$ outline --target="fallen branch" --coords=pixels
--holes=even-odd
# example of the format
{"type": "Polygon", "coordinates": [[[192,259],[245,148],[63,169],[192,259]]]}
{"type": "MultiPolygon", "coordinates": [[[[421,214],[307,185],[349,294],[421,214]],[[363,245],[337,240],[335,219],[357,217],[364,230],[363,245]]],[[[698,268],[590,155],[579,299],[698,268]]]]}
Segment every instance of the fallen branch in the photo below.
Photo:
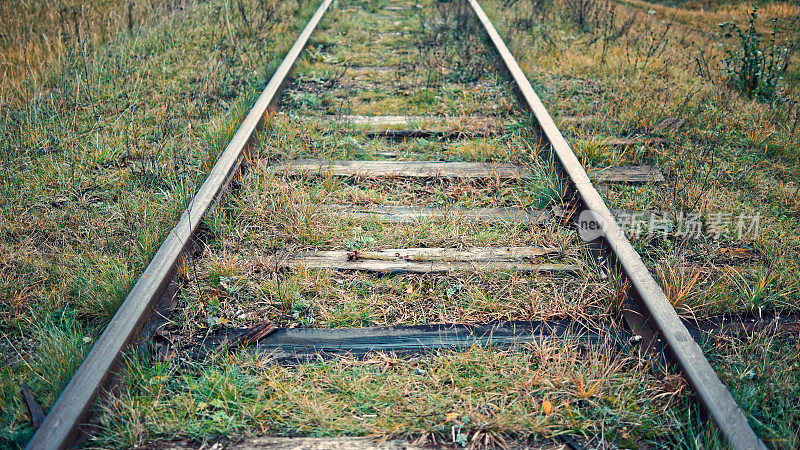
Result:
{"type": "Polygon", "coordinates": [[[30,414],[32,427],[35,430],[39,428],[45,419],[45,415],[41,406],[37,403],[31,390],[27,384],[21,382],[21,387],[22,393],[30,414]]]}

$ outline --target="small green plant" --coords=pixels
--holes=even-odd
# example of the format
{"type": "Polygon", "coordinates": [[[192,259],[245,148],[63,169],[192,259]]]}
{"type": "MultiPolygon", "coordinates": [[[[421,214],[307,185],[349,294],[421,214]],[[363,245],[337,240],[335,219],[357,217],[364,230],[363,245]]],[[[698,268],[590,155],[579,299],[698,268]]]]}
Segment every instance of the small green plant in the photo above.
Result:
{"type": "Polygon", "coordinates": [[[749,16],[749,22],[745,30],[733,22],[726,22],[719,25],[725,38],[734,37],[739,43],[735,45],[723,42],[725,49],[725,72],[728,78],[728,84],[735,89],[744,93],[747,97],[765,101],[775,101],[789,61],[789,47],[776,44],[777,19],[773,19],[773,28],[768,41],[757,32],[756,25],[756,20],[758,16],[758,6],[753,3],[753,9],[749,16]]]}

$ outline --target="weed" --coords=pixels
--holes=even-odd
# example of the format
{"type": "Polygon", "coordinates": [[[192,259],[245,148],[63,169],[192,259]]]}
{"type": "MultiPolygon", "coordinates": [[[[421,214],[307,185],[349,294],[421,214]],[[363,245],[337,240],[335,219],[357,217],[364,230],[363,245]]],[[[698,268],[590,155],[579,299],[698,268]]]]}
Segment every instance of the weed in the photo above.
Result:
{"type": "Polygon", "coordinates": [[[444,78],[449,81],[462,82],[471,82],[486,76],[486,69],[490,62],[485,47],[481,41],[477,22],[468,3],[462,0],[444,2],[440,1],[435,2],[436,9],[428,15],[420,13],[421,31],[421,40],[417,43],[419,54],[419,64],[428,70],[428,83],[436,82],[444,70],[450,73],[444,78]]]}
{"type": "Polygon", "coordinates": [[[682,310],[685,304],[690,298],[693,293],[701,275],[701,271],[694,271],[693,275],[688,269],[676,269],[670,264],[665,264],[660,266],[656,269],[660,280],[662,289],[672,305],[677,310],[682,310]]]}
{"type": "MultiPolygon", "coordinates": [[[[137,274],[143,269],[240,122],[244,110],[290,43],[291,37],[313,6],[263,1],[279,11],[268,25],[251,0],[243,0],[249,25],[264,23],[262,30],[233,37],[249,50],[230,57],[234,45],[229,34],[220,34],[219,18],[226,18],[213,12],[225,2],[128,2],[128,18],[120,1],[87,4],[36,2],[1,3],[0,134],[0,180],[0,249],[0,331],[18,349],[4,361],[1,406],[4,418],[0,447],[20,446],[30,434],[23,403],[18,400],[19,382],[27,382],[47,411],[84,356],[90,344],[126,296],[137,274]],[[31,45],[18,54],[7,50],[18,44],[28,38],[31,45]],[[19,56],[27,62],[8,64],[19,56]],[[18,79],[18,68],[28,74],[18,79]],[[23,32],[8,31],[15,26],[23,32]]],[[[227,17],[232,29],[247,30],[243,19],[235,10],[227,17]]]]}
{"type": "Polygon", "coordinates": [[[659,374],[648,373],[638,361],[623,357],[606,345],[588,351],[571,345],[549,344],[511,353],[476,347],[464,352],[443,352],[419,359],[403,359],[388,355],[369,355],[365,361],[342,358],[329,362],[314,362],[293,367],[274,366],[252,355],[225,355],[217,361],[195,366],[192,371],[168,376],[169,383],[152,383],[165,372],[149,361],[141,370],[132,370],[127,387],[115,401],[109,403],[101,423],[103,431],[93,445],[121,445],[120,439],[130,440],[131,430],[145,429],[134,436],[141,441],[147,435],[185,436],[191,438],[238,434],[254,428],[270,435],[369,435],[391,438],[411,438],[434,443],[498,444],[505,440],[556,435],[562,426],[581,428],[585,434],[603,433],[610,442],[628,437],[648,440],[679,424],[669,410],[675,402],[674,393],[683,389],[681,382],[669,386],[659,374]],[[654,401],[637,401],[641,395],[653,395],[654,401]]]}
{"type": "MultiPolygon", "coordinates": [[[[574,277],[523,277],[512,273],[436,276],[369,276],[316,270],[277,271],[277,257],[306,248],[547,244],[557,246],[568,261],[586,261],[573,232],[508,223],[482,227],[455,219],[396,226],[332,216],[321,207],[326,203],[545,207],[557,204],[566,188],[542,164],[533,124],[516,119],[491,138],[445,142],[433,139],[396,142],[358,137],[349,126],[324,134],[319,125],[298,119],[301,114],[506,114],[517,106],[490,69],[492,61],[464,3],[444,2],[405,12],[413,21],[388,17],[379,1],[369,5],[339,0],[341,12],[320,28],[285,105],[295,110],[264,134],[234,207],[208,218],[211,235],[204,259],[196,262],[172,325],[187,337],[225,326],[247,326],[268,316],[283,326],[331,327],[564,317],[613,317],[627,286],[615,287],[587,272],[574,277]],[[516,162],[529,165],[533,177],[521,183],[285,176],[268,168],[277,159],[301,157],[377,159],[394,158],[516,162]],[[337,46],[339,26],[361,39],[337,46]],[[376,66],[374,75],[358,74],[357,66],[376,66]]],[[[23,107],[2,109],[0,189],[9,206],[0,213],[0,327],[18,354],[2,372],[0,402],[9,421],[3,423],[2,445],[21,445],[30,433],[16,385],[26,379],[46,408],[52,402],[112,310],[235,129],[249,90],[262,86],[293,33],[287,18],[301,24],[311,3],[294,2],[214,1],[205,3],[173,2],[149,15],[145,2],[130,2],[125,33],[98,40],[90,30],[93,4],[61,14],[68,49],[52,51],[58,70],[30,76],[22,87],[6,88],[3,95],[24,97],[23,107]]],[[[745,101],[693,74],[691,48],[699,48],[712,59],[726,56],[713,40],[716,23],[743,12],[735,3],[700,13],[646,2],[525,1],[482,1],[549,108],[568,118],[597,117],[592,127],[564,129],[568,139],[601,142],[609,136],[659,134],[669,139],[668,146],[618,150],[602,146],[575,147],[595,164],[657,163],[668,176],[667,184],[600,186],[612,209],[670,209],[706,215],[721,210],[761,211],[771,217],[754,243],[709,242],[681,243],[670,238],[637,243],[647,264],[660,268],[664,288],[683,314],[798,308],[798,232],[795,215],[798,171],[793,113],[770,104],[745,101]],[[753,245],[764,266],[728,267],[704,253],[725,244],[753,245]],[[666,117],[685,122],[680,129],[656,130],[666,117]]],[[[427,439],[432,443],[502,445],[512,439],[551,436],[575,429],[621,446],[645,444],[711,446],[721,441],[689,407],[685,384],[674,374],[656,372],[624,350],[551,345],[509,353],[479,348],[409,360],[386,355],[282,368],[249,354],[222,354],[205,363],[181,367],[146,357],[132,358],[123,391],[108,405],[97,447],[139,445],[157,438],[263,433],[293,435],[370,434],[427,439]]],[[[796,344],[764,338],[703,343],[706,351],[765,441],[797,447],[797,393],[779,382],[797,373],[796,344]]],[[[787,56],[779,92],[789,91],[799,75],[787,56]]],[[[769,4],[770,11],[796,14],[793,6],[769,4]]],[[[796,34],[785,21],[772,26],[796,34]]]]}
{"type": "MultiPolygon", "coordinates": [[[[634,13],[637,18],[628,31],[609,45],[585,45],[593,40],[592,4],[578,2],[571,5],[573,13],[548,21],[548,45],[539,28],[514,25],[535,16],[517,6],[503,9],[501,0],[484,6],[518,60],[547,107],[565,117],[563,131],[579,157],[596,165],[653,163],[664,169],[668,180],[662,185],[601,185],[597,187],[610,208],[670,211],[699,218],[708,224],[713,216],[723,213],[769,216],[753,242],[718,239],[683,240],[677,236],[634,244],[683,316],[758,311],[797,311],[800,297],[796,282],[800,258],[796,245],[800,239],[792,196],[800,178],[797,153],[796,100],[798,66],[780,44],[778,35],[791,42],[797,39],[797,6],[764,3],[756,18],[746,2],[707,3],[702,12],[684,2],[617,2],[617,26],[634,13]],[[743,65],[733,54],[743,55],[742,37],[762,60],[757,67],[772,71],[777,101],[755,101],[738,93],[728,79],[724,59],[743,65]],[[610,149],[598,144],[607,136],[661,135],[670,141],[665,148],[610,149]],[[756,247],[759,255],[751,260],[723,261],[713,255],[721,246],[745,251],[756,247]],[[720,29],[719,22],[753,23],[738,30],[730,25],[720,29]],[[673,129],[658,128],[659,122],[682,123],[673,129]],[[777,32],[773,36],[757,34],[768,25],[777,32]],[[779,18],[771,23],[760,17],[768,14],[779,18]],[[719,30],[729,33],[720,47],[719,30]],[[601,88],[588,89],[590,82],[601,88]]],[[[798,393],[787,389],[786,401],[773,399],[776,379],[788,379],[786,375],[742,381],[734,373],[736,364],[748,365],[755,375],[774,364],[779,372],[795,365],[795,354],[781,356],[779,350],[760,363],[767,340],[750,345],[745,337],[726,346],[703,348],[712,355],[712,362],[762,438],[775,448],[790,448],[797,443],[797,409],[787,405],[798,400],[798,393]],[[770,401],[780,404],[780,416],[767,417],[770,401]]],[[[722,441],[693,411],[685,416],[691,423],[675,445],[713,448],[722,441]]],[[[790,353],[797,340],[791,340],[785,348],[790,353]]],[[[751,98],[759,100],[756,87],[751,98]]],[[[609,301],[620,302],[612,293],[609,301]]],[[[691,411],[684,402],[680,409],[691,411]]]]}
{"type": "MultiPolygon", "coordinates": [[[[728,385],[734,398],[750,416],[749,423],[767,444],[776,448],[796,448],[800,443],[800,410],[796,401],[798,397],[797,386],[798,368],[800,364],[798,360],[800,342],[793,336],[779,334],[769,330],[754,333],[747,333],[737,336],[722,336],[705,339],[701,344],[712,365],[721,373],[722,381],[728,385]]],[[[706,432],[707,427],[699,424],[692,427],[702,433],[706,432]]],[[[700,438],[701,441],[709,438],[700,438]]]]}
{"type": "Polygon", "coordinates": [[[548,18],[548,13],[552,8],[554,0],[505,0],[503,3],[506,8],[514,7],[518,12],[514,20],[513,25],[521,30],[528,31],[532,31],[536,25],[544,21],[548,18]]]}
{"type": "Polygon", "coordinates": [[[669,23],[660,29],[649,25],[642,26],[638,33],[633,34],[628,40],[629,44],[625,48],[626,60],[629,66],[635,70],[640,70],[648,67],[650,63],[659,59],[666,51],[670,43],[669,34],[673,24],[669,23]]]}
{"type": "Polygon", "coordinates": [[[758,5],[754,3],[750,13],[747,27],[743,30],[739,25],[733,22],[726,22],[719,25],[725,38],[733,38],[737,41],[733,43],[723,40],[726,55],[724,59],[725,67],[728,83],[731,87],[744,93],[747,97],[769,102],[777,100],[789,62],[790,48],[776,43],[777,19],[773,19],[769,40],[765,43],[763,38],[756,29],[756,20],[758,16],[758,5]]]}

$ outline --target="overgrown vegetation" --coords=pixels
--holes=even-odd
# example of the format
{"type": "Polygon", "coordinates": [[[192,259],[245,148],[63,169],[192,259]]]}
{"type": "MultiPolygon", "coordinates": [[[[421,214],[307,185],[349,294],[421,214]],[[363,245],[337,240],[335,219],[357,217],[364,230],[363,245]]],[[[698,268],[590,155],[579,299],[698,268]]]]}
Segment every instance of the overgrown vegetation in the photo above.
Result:
{"type": "Polygon", "coordinates": [[[3,3],[3,61],[3,90],[0,94],[0,249],[0,343],[4,360],[0,375],[0,447],[23,446],[31,432],[27,409],[20,394],[20,382],[27,383],[46,410],[53,402],[104,327],[214,161],[258,89],[262,87],[314,5],[292,2],[239,2],[241,8],[224,1],[202,2],[189,1],[160,3],[130,2],[127,9],[114,2],[81,6],[46,2],[3,3]],[[21,34],[8,27],[20,26],[21,34]]]}
{"type": "Polygon", "coordinates": [[[85,52],[91,47],[100,44],[128,24],[130,29],[137,23],[155,16],[141,14],[145,10],[155,7],[155,2],[140,1],[138,9],[133,8],[134,3],[129,1],[130,8],[126,11],[123,0],[114,0],[100,3],[92,2],[65,1],[55,4],[46,1],[16,2],[3,2],[0,6],[0,15],[3,19],[0,25],[0,98],[3,104],[20,104],[39,91],[60,69],[60,64],[67,52],[85,52]]]}
{"type": "Polygon", "coordinates": [[[778,99],[783,82],[783,76],[788,67],[790,52],[789,48],[776,42],[777,26],[777,18],[772,20],[772,29],[768,41],[764,43],[764,38],[760,35],[756,28],[758,5],[754,4],[748,20],[748,25],[744,30],[737,24],[733,22],[726,22],[719,25],[725,36],[735,39],[735,43],[725,45],[725,69],[730,86],[744,93],[747,97],[767,101],[774,101],[778,99]]]}
{"type": "MultiPolygon", "coordinates": [[[[450,220],[398,225],[336,217],[324,212],[324,204],[549,207],[564,193],[507,87],[498,76],[465,2],[364,2],[339,1],[311,41],[283,103],[284,112],[263,135],[238,195],[206,218],[204,256],[182,268],[179,307],[162,331],[178,351],[171,356],[133,354],[123,388],[102,417],[103,430],[91,446],[123,447],[178,437],[201,439],[240,435],[373,435],[465,446],[489,446],[567,434],[591,436],[602,445],[708,448],[722,443],[697,412],[680,376],[654,367],[625,347],[550,345],[509,352],[480,348],[404,360],[388,355],[277,367],[262,355],[222,351],[203,362],[184,359],[188,339],[270,318],[282,326],[328,327],[551,318],[618,318],[621,287],[597,278],[572,230],[503,223],[489,226],[450,220]],[[587,263],[581,274],[547,278],[513,273],[373,276],[305,269],[278,270],[274,263],[281,254],[312,248],[359,250],[401,245],[460,247],[521,244],[557,246],[560,260],[587,263]],[[331,176],[286,176],[269,168],[274,161],[298,157],[516,162],[527,165],[534,176],[525,182],[347,178],[331,176]],[[497,137],[450,141],[420,139],[398,142],[359,137],[359,127],[304,119],[301,115],[424,114],[493,116],[497,137]]],[[[2,210],[0,214],[0,326],[4,359],[0,373],[1,445],[22,446],[31,433],[18,384],[27,381],[44,407],[50,406],[229,138],[253,92],[261,87],[316,2],[214,1],[147,6],[145,2],[110,3],[111,19],[94,29],[97,6],[18,10],[17,25],[37,16],[67,20],[59,48],[32,56],[29,68],[7,72],[2,109],[2,210]]],[[[742,2],[668,5],[637,0],[489,0],[482,2],[583,162],[593,168],[619,164],[655,164],[667,174],[666,184],[601,186],[610,209],[665,210],[669,214],[696,214],[705,236],[689,240],[675,229],[634,237],[634,244],[681,315],[799,311],[800,233],[797,65],[783,49],[782,38],[798,40],[797,5],[767,1],[757,12],[742,2]],[[719,225],[724,213],[761,217],[756,233],[740,238],[735,222],[719,225]],[[610,145],[611,138],[662,138],[666,145],[610,145]],[[730,45],[720,47],[715,35],[724,21],[730,45]],[[772,26],[771,39],[757,33],[772,26]]],[[[753,336],[709,338],[701,344],[760,435],[773,448],[800,446],[796,338],[763,333],[753,336]]],[[[38,49],[40,30],[32,24],[25,33],[38,49]]]]}
{"type": "Polygon", "coordinates": [[[487,65],[492,61],[487,61],[478,23],[474,20],[472,10],[466,2],[458,1],[454,2],[436,2],[421,11],[419,16],[421,36],[417,43],[419,54],[417,66],[427,72],[428,83],[438,82],[440,79],[457,82],[473,82],[487,75],[487,65]]]}
{"type": "MultiPolygon", "coordinates": [[[[551,112],[555,115],[580,158],[589,165],[654,163],[669,174],[663,186],[609,186],[600,188],[611,209],[665,210],[668,217],[698,215],[702,232],[695,238],[686,238],[674,227],[664,235],[640,233],[633,242],[680,313],[689,317],[712,313],[797,311],[800,301],[800,264],[797,190],[800,185],[800,161],[797,154],[797,81],[800,70],[786,48],[800,36],[797,5],[780,2],[761,3],[757,11],[747,2],[730,2],[676,5],[634,0],[617,3],[616,26],[621,27],[628,17],[636,17],[628,32],[606,47],[594,40],[593,30],[560,13],[550,18],[547,11],[563,11],[557,2],[542,9],[539,2],[504,9],[492,1],[489,14],[496,24],[507,26],[505,37],[551,112]],[[604,145],[604,138],[615,136],[650,136],[668,139],[665,147],[638,145],[623,147],[604,145]],[[758,233],[745,238],[734,233],[739,219],[758,224],[758,233]],[[522,16],[535,18],[530,27],[515,27],[522,16]],[[734,219],[721,229],[716,228],[723,216],[734,219]],[[768,36],[758,31],[772,29],[768,36]]],[[[786,449],[797,445],[798,409],[772,398],[775,388],[796,363],[793,356],[775,351],[776,341],[766,338],[748,343],[733,339],[730,345],[706,344],[715,366],[769,446],[786,449]],[[781,411],[773,415],[760,409],[770,404],[781,411]],[[755,377],[751,374],[775,369],[774,376],[755,377]],[[742,376],[740,366],[754,371],[742,376]]],[[[698,421],[682,445],[714,447],[717,437],[700,431],[705,426],[698,421]]],[[[792,402],[797,403],[797,393],[786,391],[792,402]]],[[[792,349],[797,340],[780,343],[792,349]]]]}
{"type": "Polygon", "coordinates": [[[422,358],[404,359],[379,353],[363,362],[347,358],[288,367],[267,364],[255,354],[223,355],[212,364],[197,366],[190,372],[177,372],[167,363],[136,360],[121,401],[112,402],[102,426],[102,446],[129,446],[145,442],[145,435],[184,435],[199,440],[258,434],[328,436],[343,435],[382,435],[388,438],[410,438],[419,443],[485,447],[501,446],[513,438],[546,437],[568,428],[591,436],[601,432],[607,439],[626,444],[645,437],[655,439],[681,425],[670,410],[686,387],[679,378],[654,376],[638,359],[620,356],[610,345],[591,350],[588,354],[578,346],[551,344],[516,352],[504,352],[476,347],[464,352],[445,352],[422,358]],[[644,396],[654,401],[640,402],[644,396]],[[169,379],[167,386],[159,380],[169,379]]]}
{"type": "MultiPolygon", "coordinates": [[[[347,360],[282,368],[271,366],[268,357],[239,353],[183,365],[195,339],[267,318],[285,327],[345,327],[570,317],[591,322],[608,316],[615,292],[608,281],[593,276],[575,232],[554,223],[544,228],[512,223],[470,223],[454,218],[393,225],[377,219],[351,219],[326,210],[326,205],[514,206],[540,208],[557,204],[563,191],[526,121],[510,111],[513,101],[503,83],[488,70],[493,58],[481,41],[470,35],[472,50],[461,54],[462,21],[469,17],[462,4],[439,5],[421,20],[396,20],[379,5],[340,4],[349,13],[328,16],[329,29],[317,33],[283,104],[285,117],[277,117],[253,154],[252,171],[244,177],[236,198],[209,218],[205,254],[182,274],[185,284],[171,322],[160,330],[169,364],[149,359],[129,379],[129,389],[119,398],[119,405],[151,405],[154,391],[142,384],[155,377],[157,386],[204,386],[208,376],[224,383],[225,398],[192,399],[176,394],[158,398],[164,409],[114,409],[106,416],[108,432],[98,438],[98,445],[142,443],[162,433],[193,437],[229,434],[375,435],[460,444],[493,445],[512,439],[548,438],[575,425],[574,418],[603,428],[606,406],[621,409],[620,429],[609,434],[614,440],[658,435],[670,420],[644,410],[633,399],[643,392],[662,392],[658,381],[671,375],[655,372],[640,376],[647,364],[635,357],[612,356],[603,345],[586,355],[574,347],[546,349],[548,363],[533,362],[545,387],[554,382],[562,362],[574,368],[563,376],[575,376],[575,386],[534,401],[538,377],[525,382],[527,395],[506,382],[529,370],[526,361],[538,361],[537,347],[509,354],[491,349],[450,352],[409,361],[382,354],[367,362],[347,360]],[[309,249],[373,250],[390,247],[430,247],[465,248],[476,246],[548,245],[559,249],[553,260],[582,263],[580,274],[538,276],[507,270],[429,275],[384,275],[277,267],[281,259],[309,249]],[[530,177],[519,180],[402,179],[321,174],[289,175],[273,164],[298,157],[377,160],[511,161],[527,166],[530,177]],[[497,135],[448,141],[431,138],[395,142],[358,135],[363,127],[334,123],[347,114],[401,114],[498,115],[490,124],[497,135]],[[394,56],[412,44],[422,50],[411,57],[419,71],[406,72],[394,56]],[[313,415],[296,406],[298,392],[306,392],[313,415]],[[274,420],[278,411],[298,411],[297,417],[274,420]],[[597,367],[602,376],[584,374],[582,367],[597,367]],[[436,412],[436,404],[453,405],[452,411],[436,412]],[[169,411],[186,410],[182,418],[167,417],[169,411]],[[386,361],[385,369],[375,372],[374,361],[386,361]],[[364,70],[352,61],[385,70],[364,70]],[[422,383],[405,383],[418,374],[422,383]],[[599,403],[581,403],[597,395],[599,403]],[[264,412],[250,416],[253,406],[264,412]],[[508,400],[495,399],[496,390],[508,400]],[[186,409],[185,400],[198,406],[186,409]]],[[[660,401],[670,404],[684,387],[672,383],[660,401]]],[[[416,12],[407,2],[397,6],[416,12]]]]}

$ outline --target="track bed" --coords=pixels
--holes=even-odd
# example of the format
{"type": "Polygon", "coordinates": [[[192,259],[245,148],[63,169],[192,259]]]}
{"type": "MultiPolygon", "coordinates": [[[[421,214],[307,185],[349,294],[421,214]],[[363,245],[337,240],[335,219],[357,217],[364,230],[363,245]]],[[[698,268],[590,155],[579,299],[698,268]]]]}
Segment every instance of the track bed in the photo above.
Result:
{"type": "MultiPolygon", "coordinates": [[[[590,202],[575,183],[542,119],[531,116],[516,96],[515,85],[502,76],[496,53],[467,2],[339,1],[323,17],[294,70],[275,112],[245,148],[242,176],[225,175],[235,186],[204,218],[188,255],[177,263],[159,315],[146,324],[143,342],[148,352],[127,357],[122,388],[100,414],[99,445],[123,445],[167,439],[234,439],[258,436],[371,437],[420,445],[530,446],[547,448],[609,442],[619,446],[677,445],[683,441],[696,383],[684,359],[679,366],[690,373],[688,383],[662,350],[678,341],[721,346],[765,330],[781,332],[792,328],[779,318],[755,319],[757,324],[743,330],[700,320],[719,310],[699,308],[697,320],[680,320],[662,292],[669,315],[683,329],[657,331],[651,336],[634,326],[629,314],[659,307],[634,307],[631,282],[608,266],[610,252],[579,232],[578,213],[590,202]]],[[[595,164],[582,174],[612,198],[653,189],[669,181],[656,165],[595,164]]],[[[656,210],[609,211],[617,219],[639,214],[666,227],[672,222],[656,210]]],[[[605,146],[665,146],[661,139],[609,138],[605,146]]],[[[727,391],[715,378],[722,400],[747,425],[727,391]]],[[[723,251],[713,270],[741,262],[723,251]]],[[[733,442],[747,442],[752,432],[745,425],[733,442]]]]}

